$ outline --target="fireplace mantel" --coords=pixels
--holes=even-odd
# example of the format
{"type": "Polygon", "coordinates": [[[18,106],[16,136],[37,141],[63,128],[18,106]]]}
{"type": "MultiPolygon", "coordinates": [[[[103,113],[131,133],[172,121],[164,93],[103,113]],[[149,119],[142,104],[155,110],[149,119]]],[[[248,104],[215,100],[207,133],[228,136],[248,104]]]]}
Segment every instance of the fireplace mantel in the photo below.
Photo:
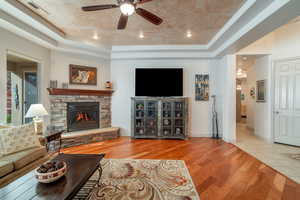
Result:
{"type": "Polygon", "coordinates": [[[93,90],[75,89],[70,89],[52,88],[47,88],[49,95],[73,95],[90,96],[112,96],[113,90],[106,89],[104,90],[93,90]]]}

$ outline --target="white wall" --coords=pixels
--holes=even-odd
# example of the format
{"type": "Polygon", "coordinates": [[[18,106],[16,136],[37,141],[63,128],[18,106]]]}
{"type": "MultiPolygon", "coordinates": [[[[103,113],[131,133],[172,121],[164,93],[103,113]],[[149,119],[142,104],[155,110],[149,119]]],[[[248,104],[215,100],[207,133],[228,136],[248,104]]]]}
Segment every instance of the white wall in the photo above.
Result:
{"type": "Polygon", "coordinates": [[[70,53],[54,51],[51,51],[51,80],[57,80],[58,82],[58,87],[62,87],[62,83],[69,83],[69,65],[72,64],[85,66],[96,67],[97,69],[97,86],[72,85],[69,85],[69,88],[84,89],[102,89],[104,88],[104,84],[105,82],[110,80],[110,61],[94,57],[82,55],[70,53]]]}
{"type": "Polygon", "coordinates": [[[219,119],[223,132],[223,140],[231,143],[235,143],[236,139],[236,57],[233,55],[228,55],[223,57],[219,60],[217,75],[218,78],[217,83],[217,93],[220,101],[218,105],[219,115],[219,119]]]}
{"type": "Polygon", "coordinates": [[[300,21],[298,18],[298,21],[290,23],[280,28],[274,32],[274,39],[272,51],[272,57],[274,60],[279,59],[291,58],[298,57],[300,56],[300,21]]]}
{"type": "Polygon", "coordinates": [[[257,99],[249,98],[248,105],[248,110],[250,111],[249,116],[247,119],[247,126],[254,129],[254,134],[260,137],[269,141],[272,139],[271,131],[270,126],[270,111],[271,113],[270,107],[271,101],[270,97],[271,91],[271,83],[270,76],[271,72],[270,57],[268,56],[259,56],[256,60],[253,66],[249,68],[247,75],[247,81],[249,88],[256,87],[256,81],[261,80],[266,80],[266,102],[256,102],[257,99]]]}
{"type": "Polygon", "coordinates": [[[49,103],[48,96],[46,89],[48,85],[49,80],[50,68],[50,50],[35,44],[25,39],[15,35],[12,33],[0,28],[0,87],[0,114],[1,112],[0,119],[0,123],[6,122],[6,93],[7,67],[7,60],[6,56],[8,51],[13,51],[25,55],[26,57],[30,57],[41,62],[41,66],[39,70],[40,86],[40,101],[47,107],[49,107],[49,103]]]}
{"type": "Polygon", "coordinates": [[[268,34],[262,38],[253,43],[247,47],[239,51],[238,54],[251,54],[255,55],[260,54],[268,54],[272,55],[272,60],[299,57],[300,55],[300,36],[299,38],[300,32],[300,20],[291,22],[279,28],[273,32],[268,34]]]}
{"type": "MultiPolygon", "coordinates": [[[[131,133],[130,128],[131,130],[131,97],[135,96],[134,81],[135,80],[134,73],[135,67],[184,67],[184,96],[189,97],[190,125],[190,136],[194,137],[209,136],[211,135],[211,101],[205,102],[195,101],[194,92],[194,81],[195,74],[208,73],[210,74],[210,95],[215,94],[216,92],[216,82],[217,76],[216,72],[217,62],[214,60],[174,60],[113,60],[111,63],[111,74],[114,85],[115,92],[113,96],[112,105],[112,122],[113,126],[118,126],[122,128],[121,133],[122,135],[129,136],[131,133]]],[[[153,81],[155,81],[155,77],[153,77],[153,81]]]]}

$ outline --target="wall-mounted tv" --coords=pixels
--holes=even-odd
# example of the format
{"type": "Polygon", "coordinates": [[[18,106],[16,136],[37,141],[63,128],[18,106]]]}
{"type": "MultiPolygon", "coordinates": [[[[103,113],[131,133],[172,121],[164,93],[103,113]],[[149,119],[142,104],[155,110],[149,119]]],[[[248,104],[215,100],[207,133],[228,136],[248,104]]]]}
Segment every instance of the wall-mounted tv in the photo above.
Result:
{"type": "Polygon", "coordinates": [[[183,96],[183,68],[136,68],[135,75],[135,96],[147,96],[158,97],[179,96],[183,96]]]}

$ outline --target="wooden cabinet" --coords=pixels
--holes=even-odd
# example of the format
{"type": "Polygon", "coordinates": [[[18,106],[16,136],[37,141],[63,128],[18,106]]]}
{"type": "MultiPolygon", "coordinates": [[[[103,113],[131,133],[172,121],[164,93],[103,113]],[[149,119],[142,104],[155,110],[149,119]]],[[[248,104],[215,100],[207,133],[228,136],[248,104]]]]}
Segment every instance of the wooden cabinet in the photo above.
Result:
{"type": "Polygon", "coordinates": [[[132,138],[155,138],[178,139],[185,139],[188,134],[188,99],[181,97],[160,98],[150,97],[133,97],[132,100],[132,138]]]}

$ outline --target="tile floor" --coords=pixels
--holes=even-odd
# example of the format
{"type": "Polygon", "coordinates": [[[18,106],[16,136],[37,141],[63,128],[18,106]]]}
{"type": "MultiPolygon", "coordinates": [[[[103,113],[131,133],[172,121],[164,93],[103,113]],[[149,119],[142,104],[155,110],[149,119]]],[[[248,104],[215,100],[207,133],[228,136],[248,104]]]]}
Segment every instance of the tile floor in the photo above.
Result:
{"type": "Polygon", "coordinates": [[[294,155],[300,154],[300,147],[295,147],[281,144],[269,143],[259,138],[246,128],[246,124],[237,124],[237,141],[236,145],[243,150],[248,153],[255,157],[266,164],[280,172],[300,184],[300,160],[292,157],[298,157],[294,155]]]}

